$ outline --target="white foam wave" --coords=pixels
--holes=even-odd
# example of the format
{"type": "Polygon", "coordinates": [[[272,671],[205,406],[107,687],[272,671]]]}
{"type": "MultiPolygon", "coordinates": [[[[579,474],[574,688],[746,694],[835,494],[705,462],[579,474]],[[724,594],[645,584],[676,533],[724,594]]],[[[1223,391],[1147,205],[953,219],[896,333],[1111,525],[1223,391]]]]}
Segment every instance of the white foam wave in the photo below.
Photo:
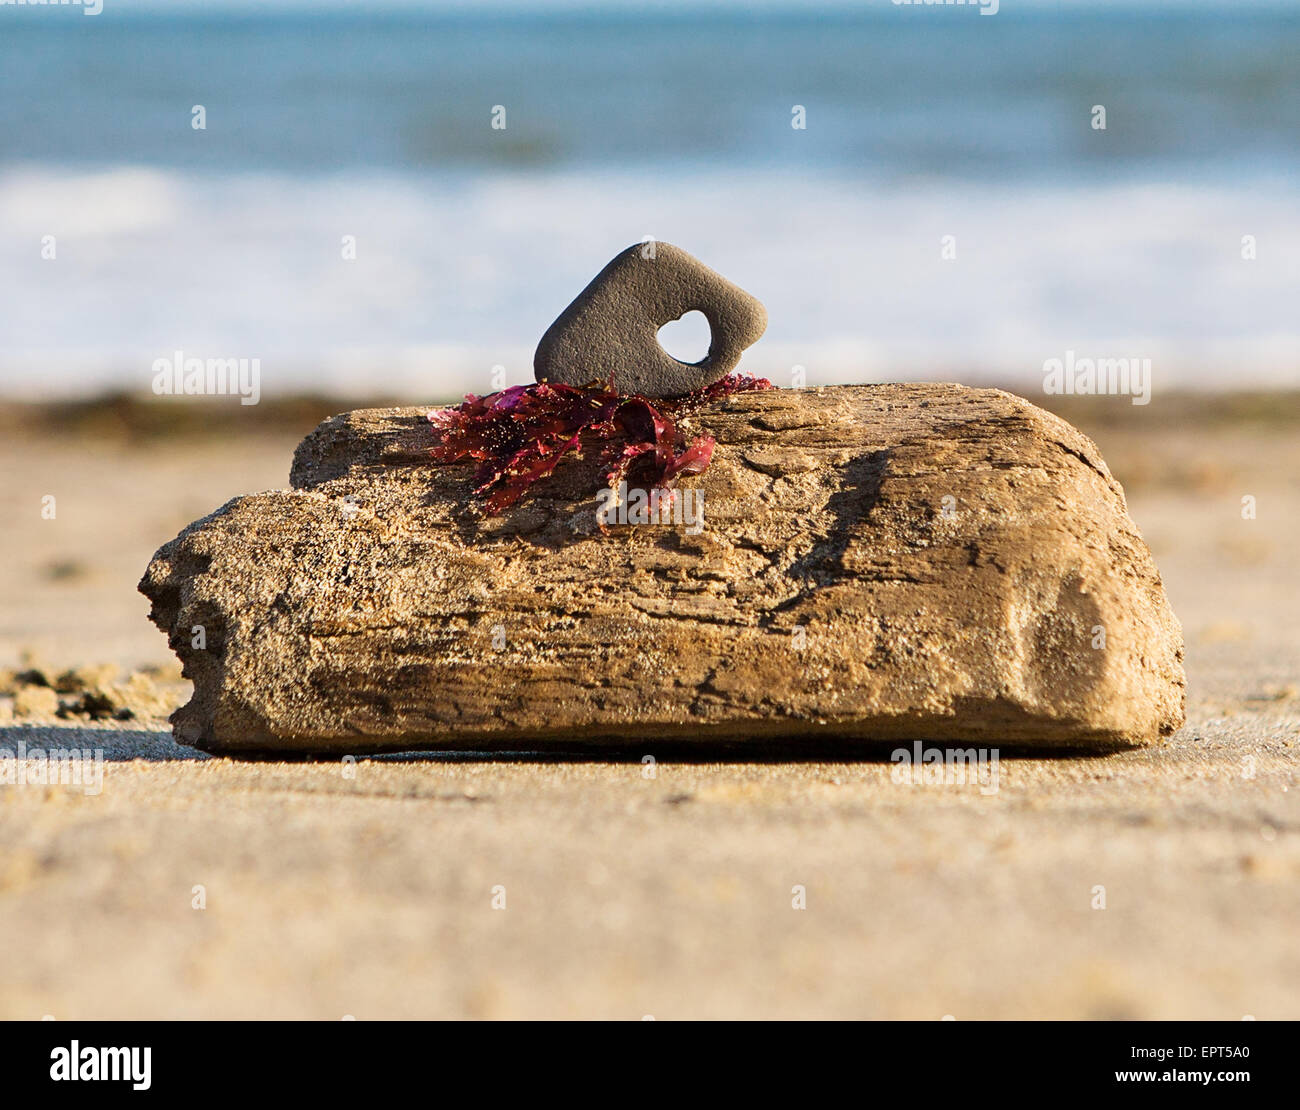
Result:
{"type": "Polygon", "coordinates": [[[647,234],[678,243],[765,300],[771,321],[767,337],[746,356],[744,367],[782,382],[801,364],[810,383],[925,378],[1029,383],[1041,380],[1043,361],[1065,353],[1152,358],[1156,388],[1300,385],[1300,319],[1294,299],[1300,273],[1300,185],[1283,181],[1005,186],[925,182],[900,187],[836,176],[714,172],[285,176],[233,174],[215,177],[127,167],[92,173],[29,165],[0,173],[0,237],[10,261],[0,271],[0,390],[31,396],[84,393],[109,386],[148,391],[153,360],[179,350],[199,356],[261,358],[264,393],[320,388],[355,394],[388,392],[420,398],[489,389],[493,366],[503,365],[509,382],[530,380],[531,349],[549,322],[615,251],[647,234]],[[1257,259],[1242,259],[1243,236],[1255,236],[1257,259]],[[344,261],[344,236],[355,236],[356,261],[344,261]],[[56,259],[41,258],[46,236],[54,236],[56,259]],[[944,236],[954,237],[956,258],[942,258],[944,236]]]}

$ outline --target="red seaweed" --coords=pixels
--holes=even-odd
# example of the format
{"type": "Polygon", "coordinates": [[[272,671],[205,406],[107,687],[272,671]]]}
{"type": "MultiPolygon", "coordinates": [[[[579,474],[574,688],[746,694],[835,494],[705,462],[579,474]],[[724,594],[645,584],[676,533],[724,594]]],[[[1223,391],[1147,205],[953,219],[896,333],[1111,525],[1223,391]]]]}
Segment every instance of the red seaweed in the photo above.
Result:
{"type": "Polygon", "coordinates": [[[613,488],[633,472],[646,487],[670,488],[681,477],[703,473],[710,463],[716,441],[706,434],[687,443],[676,423],[683,415],[709,401],[735,393],[774,388],[768,380],[733,373],[683,397],[653,400],[639,395],[621,395],[600,387],[576,387],[546,382],[514,387],[481,398],[470,393],[461,405],[427,414],[440,439],[430,454],[440,462],[451,463],[471,459],[478,462],[475,491],[490,513],[498,513],[514,504],[536,482],[549,476],[563,456],[574,450],[581,456],[598,447],[606,481],[613,488]]]}

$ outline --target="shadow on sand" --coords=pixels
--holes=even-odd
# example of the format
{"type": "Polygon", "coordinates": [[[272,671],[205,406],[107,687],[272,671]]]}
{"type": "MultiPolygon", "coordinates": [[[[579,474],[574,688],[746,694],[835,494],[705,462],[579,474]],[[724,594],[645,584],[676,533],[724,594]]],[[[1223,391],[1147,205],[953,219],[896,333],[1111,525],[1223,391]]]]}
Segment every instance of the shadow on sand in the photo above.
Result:
{"type": "MultiPolygon", "coordinates": [[[[898,749],[914,752],[913,742],[813,741],[803,738],[786,741],[766,739],[746,742],[633,742],[571,747],[551,746],[541,750],[415,750],[393,753],[355,754],[354,759],[382,763],[496,763],[500,764],[637,763],[652,755],[656,762],[696,765],[717,764],[834,763],[889,764],[898,749]]],[[[59,723],[0,726],[0,758],[45,758],[58,751],[102,751],[103,762],[183,762],[224,758],[247,763],[337,763],[346,753],[303,754],[270,752],[217,756],[177,742],[169,729],[126,729],[59,723]]],[[[999,759],[1100,759],[1116,754],[1117,749],[1038,748],[990,745],[986,743],[924,742],[924,750],[997,752],[999,759]]]]}

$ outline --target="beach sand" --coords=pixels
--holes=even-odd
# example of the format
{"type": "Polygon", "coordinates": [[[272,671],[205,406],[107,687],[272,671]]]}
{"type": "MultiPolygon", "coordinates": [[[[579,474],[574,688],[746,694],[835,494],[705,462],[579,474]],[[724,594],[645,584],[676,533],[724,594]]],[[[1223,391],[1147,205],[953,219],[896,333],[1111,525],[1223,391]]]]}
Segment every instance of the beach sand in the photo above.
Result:
{"type": "MultiPolygon", "coordinates": [[[[1158,748],[1103,757],[1003,758],[997,788],[895,784],[888,761],[659,762],[651,779],[635,753],[611,760],[415,756],[320,764],[216,760],[176,744],[159,716],[100,721],[15,717],[13,699],[0,696],[0,746],[103,748],[103,792],[72,786],[0,786],[0,1018],[643,1018],[1300,1018],[1300,605],[1296,552],[1300,543],[1300,398],[1168,397],[1139,408],[1118,397],[1051,405],[1098,441],[1156,558],[1187,639],[1188,725],[1158,748]]],[[[51,670],[100,663],[159,668],[163,700],[184,698],[184,684],[167,681],[174,661],[134,587],[156,546],[237,494],[286,485],[291,450],[328,405],[265,406],[256,418],[210,401],[203,420],[151,422],[89,408],[0,411],[5,537],[0,593],[0,667],[19,669],[25,651],[51,670]],[[55,496],[56,518],[42,519],[44,496],[55,496]]]]}

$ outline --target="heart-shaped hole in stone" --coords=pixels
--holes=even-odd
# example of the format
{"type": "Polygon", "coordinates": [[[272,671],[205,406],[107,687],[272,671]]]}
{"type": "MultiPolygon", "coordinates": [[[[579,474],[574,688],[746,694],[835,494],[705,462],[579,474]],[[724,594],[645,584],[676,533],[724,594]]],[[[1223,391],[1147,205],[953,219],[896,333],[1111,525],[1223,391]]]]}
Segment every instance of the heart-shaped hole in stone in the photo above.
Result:
{"type": "Polygon", "coordinates": [[[670,357],[687,364],[697,364],[707,357],[711,341],[711,328],[705,315],[696,309],[684,314],[680,319],[666,323],[657,332],[658,343],[670,357]]]}

